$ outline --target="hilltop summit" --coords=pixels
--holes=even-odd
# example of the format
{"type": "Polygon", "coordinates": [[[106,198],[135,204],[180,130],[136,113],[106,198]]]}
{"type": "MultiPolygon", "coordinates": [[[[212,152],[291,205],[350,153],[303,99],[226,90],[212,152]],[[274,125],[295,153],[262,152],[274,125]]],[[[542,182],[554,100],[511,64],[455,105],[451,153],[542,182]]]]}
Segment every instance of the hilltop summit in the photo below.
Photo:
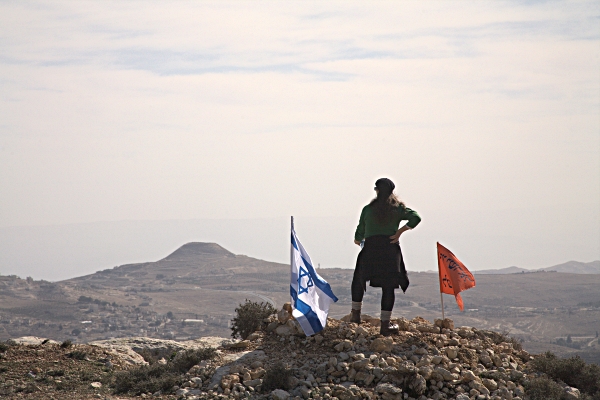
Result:
{"type": "Polygon", "coordinates": [[[186,258],[195,257],[203,255],[220,255],[228,257],[235,257],[235,255],[216,243],[196,242],[192,242],[185,244],[163,259],[166,260],[178,260],[186,258]]]}
{"type": "MultiPolygon", "coordinates": [[[[539,368],[558,361],[547,355],[533,357],[522,349],[518,341],[503,334],[469,327],[455,327],[451,319],[429,321],[417,316],[412,321],[402,317],[395,320],[402,330],[396,335],[385,337],[379,336],[379,319],[370,317],[358,325],[329,317],[326,329],[308,338],[284,306],[280,312],[262,321],[260,329],[241,341],[213,337],[183,342],[137,337],[123,338],[94,342],[86,345],[64,344],[39,338],[21,338],[7,343],[1,348],[6,382],[0,382],[0,394],[25,398],[54,398],[73,399],[111,396],[116,393],[121,398],[185,399],[238,400],[242,399],[269,400],[335,399],[344,400],[518,400],[532,398],[590,399],[599,386],[594,381],[586,383],[562,376],[571,383],[551,382],[540,374],[539,368]],[[549,387],[555,397],[539,397],[549,393],[549,387]]],[[[584,370],[596,377],[597,370],[578,362],[575,375],[584,370]]]]}

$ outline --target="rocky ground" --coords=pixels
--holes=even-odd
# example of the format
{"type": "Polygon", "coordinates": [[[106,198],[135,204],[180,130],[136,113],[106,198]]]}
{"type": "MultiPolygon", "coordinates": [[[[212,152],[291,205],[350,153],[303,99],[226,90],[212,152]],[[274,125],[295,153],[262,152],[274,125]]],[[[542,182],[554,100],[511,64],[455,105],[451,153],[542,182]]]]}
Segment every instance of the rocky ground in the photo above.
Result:
{"type": "MultiPolygon", "coordinates": [[[[454,327],[451,320],[430,322],[419,317],[409,320],[402,318],[396,320],[402,331],[390,338],[379,335],[379,320],[367,317],[361,325],[329,318],[326,330],[312,337],[306,337],[300,331],[297,323],[283,310],[263,323],[264,330],[255,332],[243,341],[213,338],[184,342],[142,338],[117,339],[81,345],[72,345],[33,338],[9,341],[0,347],[0,398],[47,399],[123,399],[127,398],[192,399],[338,399],[342,400],[375,399],[392,400],[413,399],[478,399],[525,399],[525,384],[535,376],[527,366],[533,356],[520,349],[519,342],[495,332],[466,327],[454,327]],[[148,371],[166,371],[184,357],[177,354],[210,347],[218,349],[205,359],[187,367],[159,390],[143,391],[162,378],[148,371]],[[148,386],[128,386],[122,382],[138,382],[148,379],[148,386]],[[128,381],[122,378],[133,373],[128,381]]],[[[577,389],[563,385],[563,397],[571,399],[581,398],[577,389]]]]}

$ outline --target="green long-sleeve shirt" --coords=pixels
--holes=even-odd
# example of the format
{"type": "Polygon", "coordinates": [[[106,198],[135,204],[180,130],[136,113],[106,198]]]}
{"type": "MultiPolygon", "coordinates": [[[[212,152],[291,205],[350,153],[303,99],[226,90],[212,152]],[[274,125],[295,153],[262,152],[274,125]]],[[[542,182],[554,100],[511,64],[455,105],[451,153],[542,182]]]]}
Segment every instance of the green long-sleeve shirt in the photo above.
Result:
{"type": "Polygon", "coordinates": [[[382,224],[376,218],[374,210],[370,205],[366,205],[362,210],[357,228],[355,232],[355,240],[360,241],[368,237],[376,235],[385,235],[392,236],[397,232],[399,225],[402,220],[406,220],[408,221],[406,225],[411,228],[415,227],[420,223],[421,219],[417,212],[409,208],[398,207],[394,213],[390,221],[382,224]]]}

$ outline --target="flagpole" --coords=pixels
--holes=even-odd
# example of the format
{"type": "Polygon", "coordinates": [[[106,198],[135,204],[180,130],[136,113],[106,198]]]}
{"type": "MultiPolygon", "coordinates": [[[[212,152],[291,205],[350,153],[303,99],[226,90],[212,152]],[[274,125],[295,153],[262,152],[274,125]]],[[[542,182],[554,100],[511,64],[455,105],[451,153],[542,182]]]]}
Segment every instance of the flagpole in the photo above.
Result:
{"type": "MultiPolygon", "coordinates": [[[[437,255],[438,263],[438,273],[440,281],[440,294],[442,313],[442,320],[446,319],[445,318],[444,307],[443,298],[443,294],[441,286],[441,276],[440,259],[439,250],[437,255]]],[[[439,245],[439,242],[437,242],[437,245],[439,245]]]]}
{"type": "Polygon", "coordinates": [[[443,294],[444,293],[440,292],[441,303],[442,311],[442,319],[444,320],[445,318],[444,311],[443,294]]]}
{"type": "Polygon", "coordinates": [[[294,228],[294,218],[295,217],[291,216],[291,227],[293,231],[294,228]]]}

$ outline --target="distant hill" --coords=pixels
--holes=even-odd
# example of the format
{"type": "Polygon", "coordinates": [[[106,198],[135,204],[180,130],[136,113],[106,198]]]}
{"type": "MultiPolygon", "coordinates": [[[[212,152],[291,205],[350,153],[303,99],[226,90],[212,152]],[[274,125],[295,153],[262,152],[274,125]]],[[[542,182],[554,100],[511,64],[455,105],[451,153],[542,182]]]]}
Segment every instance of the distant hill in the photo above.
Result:
{"type": "Polygon", "coordinates": [[[207,254],[224,256],[231,257],[235,257],[235,255],[221,246],[215,243],[193,242],[184,245],[163,259],[169,261],[191,258],[201,255],[207,255],[207,254]]]}
{"type": "Polygon", "coordinates": [[[505,268],[471,271],[475,274],[503,274],[526,273],[546,271],[550,273],[550,271],[563,273],[586,274],[600,274],[600,260],[599,260],[586,263],[575,261],[571,261],[553,266],[539,269],[529,269],[513,266],[505,268]]]}
{"type": "Polygon", "coordinates": [[[546,268],[543,270],[550,271],[563,272],[567,273],[588,274],[600,274],[600,260],[596,260],[588,263],[586,263],[575,261],[571,261],[561,264],[546,268]]]}

